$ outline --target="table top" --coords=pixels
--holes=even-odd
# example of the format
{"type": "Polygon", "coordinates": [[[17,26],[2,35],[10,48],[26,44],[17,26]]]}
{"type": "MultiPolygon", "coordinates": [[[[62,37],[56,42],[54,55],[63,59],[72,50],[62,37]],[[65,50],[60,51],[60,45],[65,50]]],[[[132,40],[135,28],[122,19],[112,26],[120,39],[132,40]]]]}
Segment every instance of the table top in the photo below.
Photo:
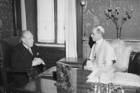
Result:
{"type": "Polygon", "coordinates": [[[60,59],[57,63],[58,64],[64,64],[70,66],[74,68],[82,68],[84,63],[85,63],[86,59],[82,58],[62,58],[64,59],[60,59]]]}
{"type": "Polygon", "coordinates": [[[86,60],[83,58],[74,58],[70,57],[68,58],[63,58],[58,61],[63,62],[74,62],[81,63],[86,60]]]}

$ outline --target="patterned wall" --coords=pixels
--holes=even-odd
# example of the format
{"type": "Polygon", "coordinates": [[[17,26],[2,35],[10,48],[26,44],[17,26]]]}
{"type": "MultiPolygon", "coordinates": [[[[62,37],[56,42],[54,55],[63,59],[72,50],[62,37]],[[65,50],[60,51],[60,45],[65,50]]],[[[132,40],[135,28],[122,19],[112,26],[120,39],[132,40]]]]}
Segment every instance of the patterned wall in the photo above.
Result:
{"type": "Polygon", "coordinates": [[[84,37],[83,44],[83,56],[84,58],[88,58],[90,53],[91,49],[88,44],[88,39],[93,26],[95,26],[99,24],[103,26],[105,28],[106,32],[104,37],[107,39],[116,39],[116,31],[115,26],[111,21],[107,20],[106,21],[106,17],[104,13],[105,9],[108,9],[110,7],[114,9],[114,8],[118,7],[122,10],[127,10],[132,9],[134,10],[132,16],[132,18],[126,22],[123,26],[122,31],[122,35],[121,39],[126,40],[126,44],[132,46],[133,50],[136,51],[140,51],[140,47],[139,49],[140,43],[140,0],[84,0],[87,1],[85,6],[83,8],[83,20],[84,24],[83,39],[84,37]]]}
{"type": "MultiPolygon", "coordinates": [[[[132,18],[126,22],[125,23],[123,26],[122,33],[122,39],[139,40],[140,40],[140,9],[140,0],[86,0],[87,2],[85,6],[83,8],[84,18],[83,16],[84,22],[84,28],[83,37],[87,38],[89,35],[93,26],[100,24],[100,25],[104,26],[106,31],[105,38],[112,39],[116,39],[116,32],[115,25],[110,21],[106,20],[106,17],[104,13],[105,9],[111,8],[115,9],[116,7],[120,8],[121,11],[132,9],[134,10],[132,16],[132,18]]],[[[123,12],[122,14],[119,16],[123,16],[123,12]]]]}
{"type": "Polygon", "coordinates": [[[14,19],[13,15],[14,17],[13,12],[13,0],[0,0],[0,26],[1,24],[0,29],[0,37],[3,39],[11,37],[13,34],[14,29],[13,22],[14,22],[13,19],[14,21],[13,17],[14,19]]]}

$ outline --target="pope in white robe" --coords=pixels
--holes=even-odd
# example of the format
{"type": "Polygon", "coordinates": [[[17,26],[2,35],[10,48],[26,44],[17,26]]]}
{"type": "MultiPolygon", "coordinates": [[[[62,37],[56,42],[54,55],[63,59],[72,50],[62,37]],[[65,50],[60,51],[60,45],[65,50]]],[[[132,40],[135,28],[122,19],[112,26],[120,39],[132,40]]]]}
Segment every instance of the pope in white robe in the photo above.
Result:
{"type": "Polygon", "coordinates": [[[126,70],[126,66],[121,66],[121,62],[123,62],[125,61],[123,64],[127,64],[126,61],[128,61],[130,60],[124,60],[128,58],[130,53],[128,52],[130,49],[131,48],[123,49],[123,52],[120,52],[119,56],[117,55],[118,49],[117,52],[113,49],[115,49],[110,43],[103,39],[104,28],[102,26],[98,26],[94,28],[93,27],[92,33],[92,37],[93,41],[96,41],[96,44],[94,44],[91,50],[90,57],[89,55],[89,60],[87,62],[86,66],[84,68],[92,71],[87,78],[87,82],[99,82],[104,83],[106,84],[111,83],[130,86],[140,86],[140,77],[136,75],[130,73],[124,72],[121,72],[121,70],[124,71],[125,68],[126,70]],[[119,57],[121,54],[123,57],[123,61],[122,58],[120,60],[119,57]],[[128,56],[124,56],[127,54],[128,54],[128,56]],[[119,68],[119,72],[118,69],[115,68],[119,68]]]}
{"type": "Polygon", "coordinates": [[[92,38],[95,42],[96,40],[96,42],[93,46],[91,50],[90,56],[85,67],[85,69],[91,70],[93,72],[88,76],[88,80],[87,80],[88,82],[92,81],[97,82],[103,79],[105,79],[106,83],[107,82],[109,81],[106,79],[110,79],[112,77],[108,78],[108,77],[113,75],[110,75],[110,72],[113,71],[112,66],[113,62],[115,62],[116,58],[114,51],[112,47],[107,41],[103,39],[104,28],[102,26],[98,26],[95,28],[93,28],[92,33],[92,38]]]}

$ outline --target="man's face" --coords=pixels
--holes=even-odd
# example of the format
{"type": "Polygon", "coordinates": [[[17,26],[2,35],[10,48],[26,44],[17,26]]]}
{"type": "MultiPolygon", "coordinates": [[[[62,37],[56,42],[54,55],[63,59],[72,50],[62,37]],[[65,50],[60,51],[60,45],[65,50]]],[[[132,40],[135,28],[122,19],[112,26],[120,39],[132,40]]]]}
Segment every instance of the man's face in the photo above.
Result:
{"type": "Polygon", "coordinates": [[[28,47],[32,47],[34,42],[33,35],[30,33],[28,33],[28,35],[27,33],[25,37],[24,35],[23,42],[23,43],[27,45],[28,47]]]}
{"type": "Polygon", "coordinates": [[[100,33],[98,33],[96,28],[93,28],[91,35],[91,36],[93,40],[93,41],[97,41],[100,37],[100,33]]]}

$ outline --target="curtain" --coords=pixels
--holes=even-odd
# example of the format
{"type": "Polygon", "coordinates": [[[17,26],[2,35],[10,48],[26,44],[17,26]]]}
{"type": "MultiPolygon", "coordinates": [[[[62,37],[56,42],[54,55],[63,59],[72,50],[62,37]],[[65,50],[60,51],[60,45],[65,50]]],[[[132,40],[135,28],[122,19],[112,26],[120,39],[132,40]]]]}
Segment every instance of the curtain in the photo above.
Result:
{"type": "Polygon", "coordinates": [[[77,30],[76,25],[76,0],[65,0],[65,32],[66,46],[66,57],[70,57],[77,58],[77,33],[76,28],[77,30]]]}
{"type": "Polygon", "coordinates": [[[21,18],[22,26],[22,30],[27,30],[26,17],[25,2],[25,0],[21,0],[21,18]]]}
{"type": "Polygon", "coordinates": [[[57,42],[60,43],[64,43],[64,36],[65,28],[64,30],[65,22],[65,16],[64,18],[65,14],[65,1],[67,0],[57,0],[57,42]]]}
{"type": "Polygon", "coordinates": [[[55,25],[54,20],[54,0],[37,0],[37,18],[38,26],[37,24],[38,31],[37,35],[39,37],[37,37],[39,42],[43,42],[47,43],[45,42],[49,43],[47,42],[53,43],[55,40],[55,28],[54,30],[55,25]]]}

